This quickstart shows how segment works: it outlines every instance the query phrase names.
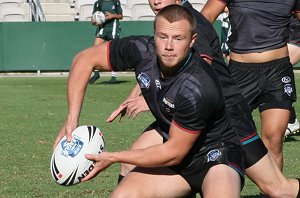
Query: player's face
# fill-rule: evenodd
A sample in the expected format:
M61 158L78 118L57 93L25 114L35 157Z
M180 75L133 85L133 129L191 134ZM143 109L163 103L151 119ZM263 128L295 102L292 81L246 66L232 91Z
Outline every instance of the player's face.
M160 65L162 71L172 72L176 67L180 66L181 61L187 56L195 40L196 36L192 34L189 27L191 27L187 20L182 20L175 22L171 23L164 18L163 17L159 17L156 22L156 27L154 39L155 39L156 51Z
M176 4L180 2L181 1L175 0L148 0L149 2L149 4L152 10L155 14L156 15L159 11L161 9L167 6L172 4Z

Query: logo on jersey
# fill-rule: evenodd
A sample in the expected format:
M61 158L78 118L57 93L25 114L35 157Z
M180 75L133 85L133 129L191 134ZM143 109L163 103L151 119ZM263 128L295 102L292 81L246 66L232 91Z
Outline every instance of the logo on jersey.
M167 105L169 107L173 109L175 108L175 105L168 100L169 99L163 98L163 103Z
M150 78L144 73L140 73L138 76L138 81L141 88L146 88L147 90L150 86Z
M155 82L157 90L161 90L161 86L160 81L156 79Z
M218 157L222 155L221 151L218 149L214 149L210 151L207 153L207 162L214 161L216 161Z
M115 10L115 6L113 4L112 9L113 10Z
M292 85L290 84L285 84L284 87L284 92L289 96L291 96L291 94L293 91Z
M282 82L285 83L290 83L291 81L290 77L286 76L282 78Z

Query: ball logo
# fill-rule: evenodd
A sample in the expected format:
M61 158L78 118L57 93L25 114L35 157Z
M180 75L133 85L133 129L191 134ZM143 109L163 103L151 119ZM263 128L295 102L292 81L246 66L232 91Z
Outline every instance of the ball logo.
M71 142L66 142L68 141L64 140L61 142L62 150L61 155L66 156L64 157L72 156L70 157L75 157L80 151L82 148L84 144L80 139L77 135L73 136L73 138Z
M210 151L209 151L207 155L207 162L214 161L216 161L218 157L222 155L221 151L218 149L214 149Z

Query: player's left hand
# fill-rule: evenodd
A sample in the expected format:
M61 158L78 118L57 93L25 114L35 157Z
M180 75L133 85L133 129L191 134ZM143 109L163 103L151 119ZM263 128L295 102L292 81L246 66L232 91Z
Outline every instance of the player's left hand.
M114 14L113 14L109 12L105 12L105 18L106 20L113 19L114 18Z
M81 180L81 182L84 182L90 180L95 177L101 172L105 170L107 168L114 163L111 159L110 154L109 152L102 152L102 153L95 155L90 154L86 154L85 157L89 160L94 161L96 162L93 169L90 171L88 175Z

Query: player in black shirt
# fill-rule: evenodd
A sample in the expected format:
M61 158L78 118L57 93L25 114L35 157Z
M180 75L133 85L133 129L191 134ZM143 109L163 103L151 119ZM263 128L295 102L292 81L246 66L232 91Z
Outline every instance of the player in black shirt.
M123 38L114 40L108 43L85 50L77 55L73 62L68 83L68 94L69 108L68 117L64 126L58 136L56 143L66 134L69 141L71 131L77 126L84 95L89 76L94 69L119 71L134 68L137 80L142 90L143 95L150 109L156 120L148 129L147 134L158 140L155 145L142 149L124 151L112 153L104 152L98 155L86 155L88 159L96 161L95 167L83 181L87 181L112 164L118 162L134 164L138 167L128 174L113 193L112 197L119 194L126 197L180 197L188 195L191 191L202 192L204 197L226 197L231 198L240 197L240 192L243 181L242 153L239 141L233 129L225 108L224 100L218 78L208 64L196 54L192 47L196 37L195 30L196 26L195 19L187 9L177 5L171 5L162 9L156 17L154 38L145 36Z
M197 33L198 35L194 46L200 56L212 65L221 81L223 93L225 100L226 108L229 113L232 122L236 130L245 153L245 169L246 173L252 181L254 181L265 194L273 195L279 192L280 196L286 193L292 195L299 190L298 183L296 180L289 180L283 176L279 168L274 165L274 160L267 151L256 131L255 125L252 118L250 110L247 103L243 97L242 97L239 89L232 79L223 58L218 37L216 32L210 22L197 11L191 5L188 1L180 1L162 0L158 1L154 0L150 0L149 3L153 11L157 14L161 8L167 5L176 3L177 2L191 11L196 18L197 24ZM128 116L136 117L139 112L147 110L147 107L143 106L143 97L134 97L130 96L125 102L121 104L119 108L106 120L109 122L113 121L122 110L127 110ZM146 134L142 134L132 146L132 149L142 148L151 144L151 139L145 138ZM132 165L122 164L119 180L131 170L135 167ZM261 172L264 171L263 178ZM135 91L134 95L139 92Z
M289 53L290 61L293 66L299 62L300 60L300 23L298 19L294 17L291 17L290 24L290 29L289 38L288 49ZM296 113L294 107L293 107L291 111L291 113L289 121L287 128L285 132L285 136L289 136L300 132L300 125L298 120L296 117Z
M254 1L232 0L208 0L201 12L206 16L209 21L214 22L218 15L223 11L226 6L229 8L229 14L231 26L231 34L227 43L230 49L230 59L228 67L233 78L238 85L252 110L258 108L261 116L261 126L262 138L276 162L281 171L283 167L283 155L282 151L284 134L289 118L292 103L296 100L295 85L293 71L288 55L287 43L289 35L289 21L293 10L300 19L300 0L287 0L283 1L277 0L260 0ZM273 187L273 191L269 190L268 194L277 197L284 197L284 191L279 189L282 185L278 185L278 188ZM294 190L285 191L292 197L295 197L296 187L299 188L299 184L294 181ZM275 187L278 180L269 180ZM264 178L257 175L263 182ZM263 188L259 185L260 189L264 192Z

